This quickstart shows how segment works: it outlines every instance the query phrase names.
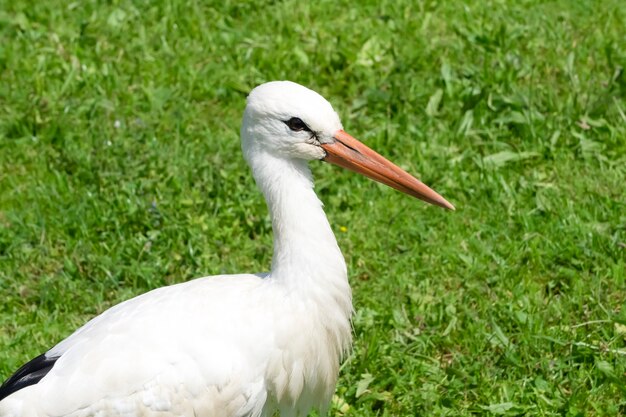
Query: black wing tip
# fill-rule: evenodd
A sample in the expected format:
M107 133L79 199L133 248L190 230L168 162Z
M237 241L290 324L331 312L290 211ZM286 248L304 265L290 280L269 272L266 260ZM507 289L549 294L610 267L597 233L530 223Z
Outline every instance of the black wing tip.
M46 354L42 354L28 362L21 367L0 386L0 401L12 394L28 386L38 383L53 367L60 356L46 356Z

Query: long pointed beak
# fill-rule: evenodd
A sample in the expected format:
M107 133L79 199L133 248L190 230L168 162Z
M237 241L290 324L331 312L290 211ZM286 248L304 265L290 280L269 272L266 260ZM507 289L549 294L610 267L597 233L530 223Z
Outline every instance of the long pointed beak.
M361 174L398 190L432 204L455 211L454 206L447 201L439 194L408 173L342 130L338 130L334 136L335 142L321 145L327 153L323 160Z

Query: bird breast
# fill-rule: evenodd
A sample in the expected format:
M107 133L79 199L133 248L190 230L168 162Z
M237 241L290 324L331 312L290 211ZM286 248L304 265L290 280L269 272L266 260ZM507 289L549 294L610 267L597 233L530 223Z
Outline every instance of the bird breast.
M342 354L348 349L351 341L350 313L346 314L345 308L341 308L339 303L328 300L325 304L315 300L291 300L281 303L285 310L277 319L275 349L270 355L266 375L270 397L276 401L277 408L281 410L281 414L289 415L295 409L303 416L313 407L323 409L330 401L335 388Z

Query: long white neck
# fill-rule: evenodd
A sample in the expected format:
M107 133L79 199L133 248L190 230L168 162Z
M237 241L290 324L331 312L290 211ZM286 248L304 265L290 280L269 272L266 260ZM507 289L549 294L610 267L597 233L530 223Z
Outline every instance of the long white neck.
M281 158L264 152L260 152L249 160L256 182L266 198L272 222L274 235L274 250L270 277L293 290L313 291L332 285L333 289L341 289L349 295L345 262L320 202L313 190L313 183L310 170L305 160Z
M345 262L319 200L314 192L311 173L306 161L278 157L257 149L257 152L248 153L247 158L258 186L263 193L267 202L272 222L274 235L274 249L271 272L266 279L269 285L281 286L284 290L285 302L290 311L306 312L306 319L301 317L291 323L302 325L302 330L311 334L295 335L291 330L282 336L291 353L285 353L284 361L288 358L311 358L310 363L299 370L304 382L302 398L310 398L299 405L304 414L313 405L323 408L332 396L339 368L340 358L349 348L351 341L350 319L352 312L351 291L348 282ZM280 408L293 406L299 394L292 397L286 396ZM278 384L274 389L278 392L284 391Z

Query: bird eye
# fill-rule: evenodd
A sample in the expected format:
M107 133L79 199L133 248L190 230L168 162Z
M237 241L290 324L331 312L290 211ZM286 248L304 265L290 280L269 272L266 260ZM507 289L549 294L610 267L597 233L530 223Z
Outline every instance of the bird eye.
M293 131L310 131L309 127L299 118L295 117L294 117L285 122L285 124Z

